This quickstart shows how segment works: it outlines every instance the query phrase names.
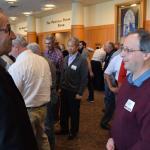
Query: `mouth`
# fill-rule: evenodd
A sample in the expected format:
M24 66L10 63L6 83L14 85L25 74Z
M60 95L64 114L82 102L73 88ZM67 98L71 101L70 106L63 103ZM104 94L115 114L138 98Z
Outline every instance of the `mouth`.
M129 62L127 60L123 59L123 61L124 63Z

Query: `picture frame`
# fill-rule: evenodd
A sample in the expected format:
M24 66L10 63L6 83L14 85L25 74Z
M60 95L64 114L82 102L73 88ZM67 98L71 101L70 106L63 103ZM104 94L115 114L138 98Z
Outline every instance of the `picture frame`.
M122 43L122 38L123 40L125 36L129 34L128 33L136 31L139 28L144 28L145 19L146 15L145 15L146 13L145 0L139 0L135 1L128 1L128 2L115 5L115 42L119 42Z

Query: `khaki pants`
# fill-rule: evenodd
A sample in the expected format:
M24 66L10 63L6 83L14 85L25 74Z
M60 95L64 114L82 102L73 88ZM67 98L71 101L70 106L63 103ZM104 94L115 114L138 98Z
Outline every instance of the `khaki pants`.
M28 111L29 116L33 129L35 135L39 148L39 150L50 150L49 141L48 143L48 138L44 131L44 125L47 109L47 107L45 106L41 106L43 107L31 108L27 109Z

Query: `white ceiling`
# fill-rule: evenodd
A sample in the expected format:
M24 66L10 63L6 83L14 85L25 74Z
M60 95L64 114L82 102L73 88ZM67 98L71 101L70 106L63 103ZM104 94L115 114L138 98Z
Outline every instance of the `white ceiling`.
M93 5L97 3L103 3L101 2L111 1L109 0L18 0L18 2L12 5L11 5L4 1L6 0L0 0L0 8L1 8L5 11L8 16L15 16L19 18L15 21L19 22L25 19L25 16L21 13L27 11L32 11L33 13L36 17L40 17L57 13L69 10L71 10L71 5L72 1L78 1L82 2L84 6L91 5ZM51 3L56 5L56 7L52 10L46 11L42 11L41 8L44 4L48 4L46 3Z

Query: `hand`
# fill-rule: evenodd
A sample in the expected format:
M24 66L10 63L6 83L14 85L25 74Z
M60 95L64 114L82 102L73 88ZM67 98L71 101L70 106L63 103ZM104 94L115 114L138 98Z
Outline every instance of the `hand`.
M89 73L91 78L95 77L94 76L94 74L91 70Z
M61 91L61 89L58 89L58 94L60 97Z
M77 93L75 97L77 100L81 100L82 98L83 97L78 94Z
M118 87L111 87L110 89L113 93L117 94L119 89Z
M115 150L115 147L113 138L109 138L106 145L106 149L109 150Z

